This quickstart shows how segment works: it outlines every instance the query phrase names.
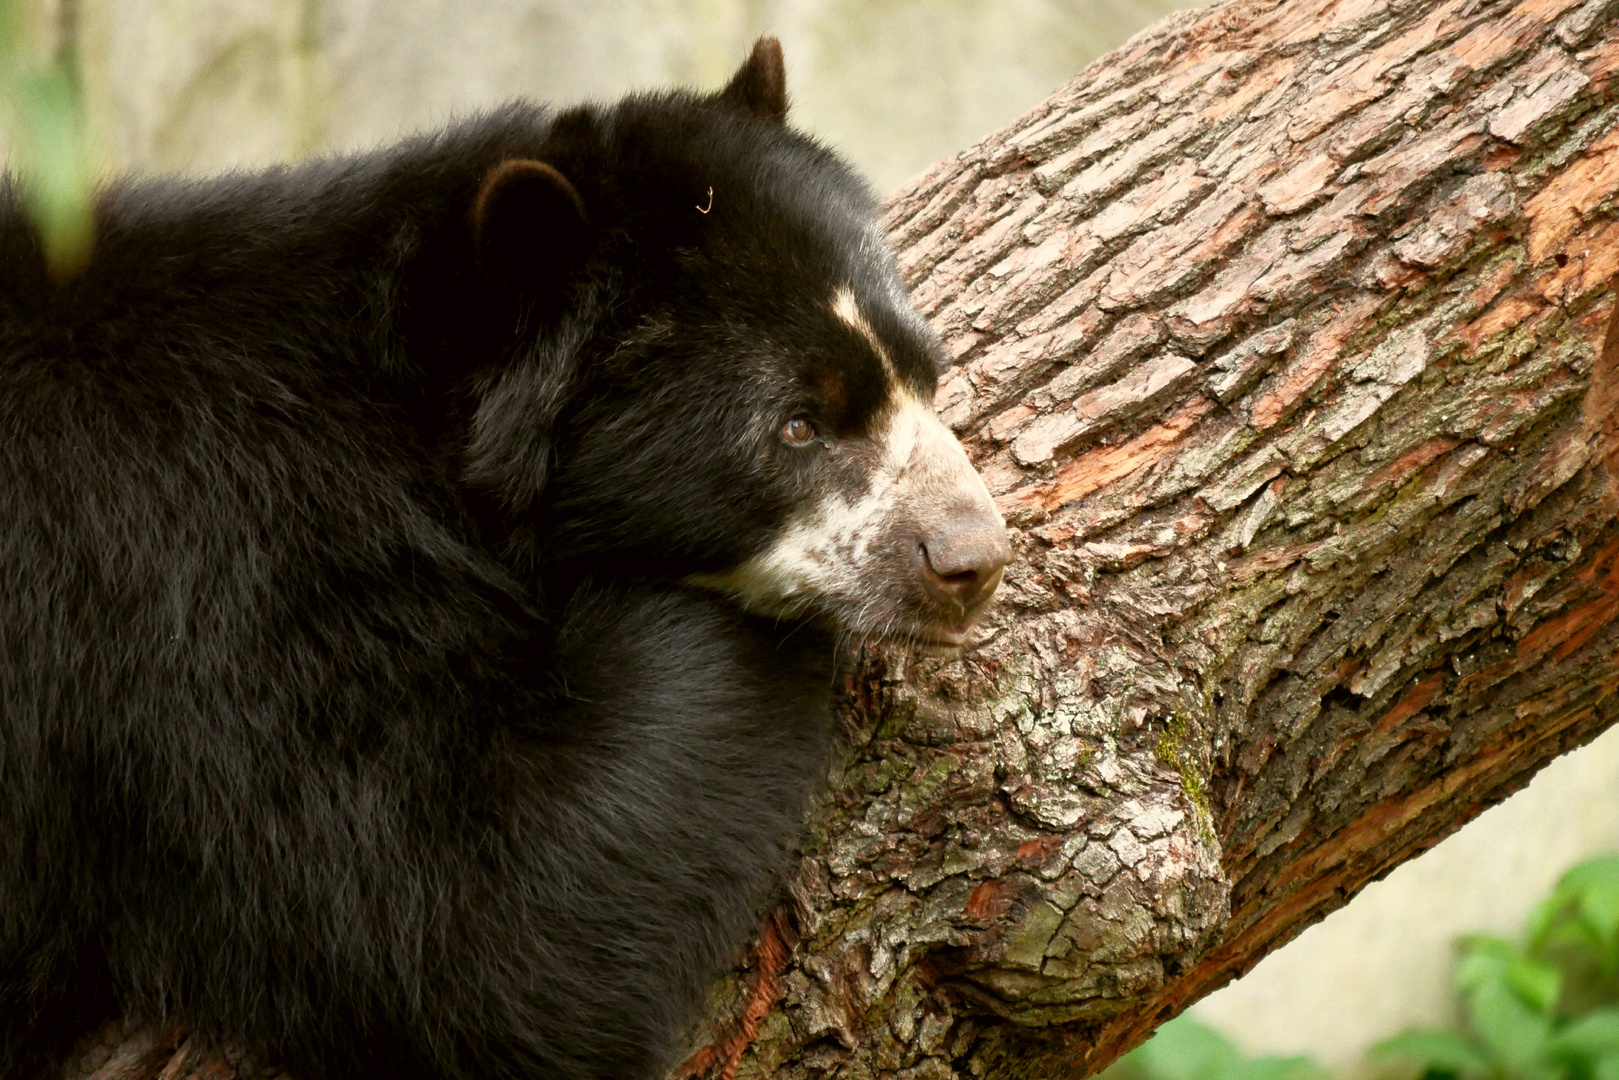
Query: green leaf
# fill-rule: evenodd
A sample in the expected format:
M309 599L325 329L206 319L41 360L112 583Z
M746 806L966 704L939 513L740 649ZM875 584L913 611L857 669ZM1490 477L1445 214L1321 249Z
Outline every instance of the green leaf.
M1532 910L1527 922L1526 933L1532 948L1539 948L1547 943L1549 935L1562 927L1561 918L1570 906L1568 898L1554 891L1552 895L1540 901Z
M1470 1019L1474 1032L1487 1049L1491 1057L1513 1072L1522 1073L1538 1072L1551 1035L1551 1021L1547 1016L1531 1007L1503 979L1484 982L1473 991L1469 1004Z
M1375 1058L1408 1062L1425 1070L1448 1073L1463 1077L1480 1076L1491 1073L1491 1063L1482 1050L1468 1037L1454 1032L1431 1030L1414 1030L1399 1034L1374 1046L1370 1053Z
M1327 1077L1327 1070L1310 1058L1301 1056L1263 1056L1239 1062L1234 1071L1228 1075L1230 1080L1315 1080Z
M1607 1055L1597 1060L1592 1070L1593 1080L1619 1080L1619 1056Z
M1505 981L1518 996L1533 1008L1548 1016L1552 1014L1561 990L1561 971L1557 966L1547 961L1526 957L1517 957L1506 965L1504 973Z
M1554 946L1577 946L1595 951L1603 972L1611 975L1619 970L1619 856L1605 856L1580 863L1565 873L1559 880L1550 897L1535 909L1529 921L1529 939L1534 950L1543 951Z
M1556 1033L1549 1041L1548 1051L1566 1059L1593 1062L1612 1055L1619 1062L1619 1009L1608 1008L1593 1011L1573 1021Z
M16 112L20 155L26 176L24 191L27 207L39 232L48 264L56 274L70 276L85 265L94 239L93 203L95 186L84 145L77 90L70 73L59 66L23 77L14 86L13 101Z
M1505 980L1507 968L1523 954L1516 947L1501 939L1484 935L1470 935L1460 939L1459 944L1463 954L1457 968L1456 986L1464 992L1473 991L1486 984Z
M1619 856L1606 856L1585 861L1568 870L1559 880L1552 893L1552 902L1577 908L1592 930L1604 937L1612 937L1619 928Z
M12 167L18 178L25 211L37 230L49 269L59 279L73 276L87 263L94 237L95 179L87 151L81 102L74 71L66 63L45 61L30 49L22 0L0 0L0 114L10 128Z
M1604 943L1593 931L1584 919L1574 916L1560 917L1532 939L1535 951L1543 953L1553 947L1572 946L1589 952L1600 958L1604 950Z
M1619 966L1619 880L1591 888L1580 898L1579 907L1581 918L1601 943L1601 950L1605 970L1611 973Z
M1592 884L1579 898L1579 907L1581 914L1594 929L1605 937L1612 937L1619 928L1619 878Z
M1554 888L1554 895L1560 894L1577 896L1593 888L1607 887L1619 882L1619 855L1604 855L1585 860L1565 871Z
M1246 1059L1237 1046L1215 1029L1186 1013L1161 1026L1150 1040L1124 1056L1119 1064L1138 1074L1145 1080L1325 1080L1327 1071L1309 1058L1269 1056Z
M1150 1080L1225 1080L1241 1060L1241 1053L1234 1044L1213 1028L1184 1013L1159 1027L1150 1039L1120 1059L1139 1069Z

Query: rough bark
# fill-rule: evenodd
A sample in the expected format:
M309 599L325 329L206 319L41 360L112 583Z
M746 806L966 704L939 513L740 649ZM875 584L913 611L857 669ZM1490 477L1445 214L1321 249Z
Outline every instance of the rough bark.
M980 648L956 663L876 652L846 695L847 750L815 815L800 872L748 958L718 989L685 1077L1084 1077L1209 992L1619 718L1618 337L1603 348L1619 261L1619 0L1238 0L1164 22L1093 66L1027 116L892 196L887 222L919 304L943 332L952 361L938 404L975 455L1015 530L1018 555ZM80 1070L134 1045L110 1030ZM183 1053L168 1062L177 1078L197 1073ZM168 1060L150 1032L147 1059Z
M887 221L918 303L943 332L953 363L938 404L976 457L1017 534L1018 556L984 645L960 664L878 657L847 710L851 745L780 923L782 963L739 973L715 1002L716 1033L753 993L752 1038L735 1059L736 1076L1080 1077L1103 1066L1169 1016L1225 982L1619 717L1619 530L1614 524L1619 349L1602 350L1619 247L1612 195L1619 184L1619 27L1610 1L1242 0L1165 22L1086 71L1037 110L893 195Z

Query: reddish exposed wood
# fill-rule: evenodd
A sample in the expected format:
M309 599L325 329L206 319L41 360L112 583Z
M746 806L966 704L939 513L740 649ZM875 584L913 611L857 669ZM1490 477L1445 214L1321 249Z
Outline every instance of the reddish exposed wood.
M1177 441L1202 417L1212 409L1214 403L1200 396L1163 421L1126 444L1096 451L1075 459L1059 472L1052 483L1034 486L1008 496L1003 505L1011 510L1033 507L1051 510L1082 498L1127 475L1149 467L1169 454Z
M1436 697L1444 685L1444 677L1440 674L1433 674L1418 682L1415 687L1379 720L1373 730L1380 733L1398 728L1408 720L1416 715Z
M734 1031L723 1042L706 1045L695 1052L671 1075L678 1080L691 1077L715 1077L719 1080L734 1080L744 1054L758 1034L760 1025L780 995L779 977L787 959L787 950L777 917L773 916L766 920L754 953L756 971L753 985Z
M1611 485L1619 479L1619 304L1608 324L1602 348L1590 375L1590 385L1586 395L1585 436L1592 446L1595 459L1601 463ZM1614 190L1619 191L1619 176L1615 176Z

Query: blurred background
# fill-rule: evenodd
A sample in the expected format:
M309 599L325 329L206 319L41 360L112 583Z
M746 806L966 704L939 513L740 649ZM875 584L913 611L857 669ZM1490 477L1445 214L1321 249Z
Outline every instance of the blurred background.
M35 37L72 53L80 73L93 153L104 167L208 170L294 158L322 149L365 147L514 96L566 103L673 84L718 88L760 33L775 33L786 47L795 122L845 150L884 192L947 151L962 148L1026 110L1090 61L1181 4L1171 0L230 0L10 0L28 9Z
M673 84L718 88L762 32L780 36L787 54L793 122L848 154L880 192L1017 117L1102 54L1180 5L1172 0L374 0L0 0L0 148L10 167L34 175L34 213L72 263L93 178L124 170L208 172L287 161L328 150L363 149L518 95L565 104ZM1374 1073L1532 1080L1619 1080L1619 859L1589 864L1555 891L1564 871L1585 859L1619 851L1619 731L1550 766L1524 791L1380 883L1195 1009L1195 1018L1156 1038L1124 1067L1151 1080L1282 1080L1295 1076ZM1416 1028L1390 1055L1372 1048Z

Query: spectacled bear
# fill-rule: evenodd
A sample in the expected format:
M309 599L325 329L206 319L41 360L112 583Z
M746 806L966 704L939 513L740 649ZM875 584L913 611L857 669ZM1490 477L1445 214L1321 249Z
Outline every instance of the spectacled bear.
M111 1016L184 1021L198 1041L236 1042L308 1079L655 1078L668 1068L707 981L746 944L825 761L839 642L868 637L958 647L1009 557L1004 526L962 450L930 410L939 349L899 282L866 187L835 155L789 127L779 45L764 38L722 93L660 93L555 113L523 103L381 151L214 179L123 179L100 194L94 257L71 281L52 280L12 184L0 204L0 1076L37 1076L74 1036Z

